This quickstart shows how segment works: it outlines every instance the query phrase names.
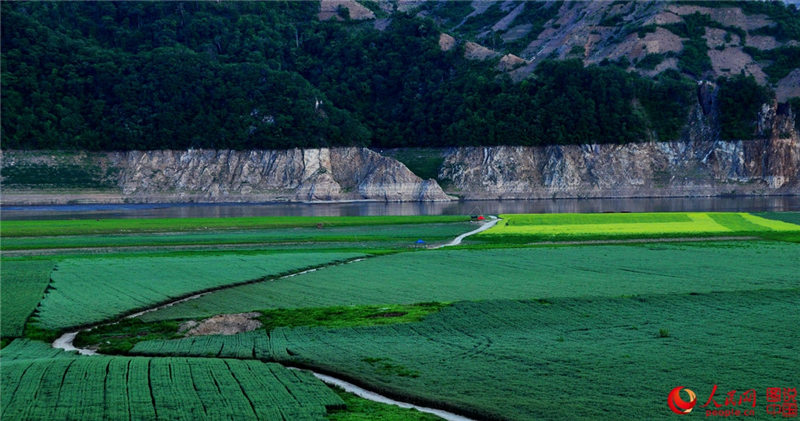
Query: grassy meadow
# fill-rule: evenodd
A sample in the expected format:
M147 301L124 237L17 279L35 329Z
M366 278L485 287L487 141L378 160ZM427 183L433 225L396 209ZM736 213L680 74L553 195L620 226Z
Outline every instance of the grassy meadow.
M249 218L56 221L3 221L0 272L2 330L0 412L2 419L241 419L428 420L434 416L364 400L323 384L306 371L286 370L286 366L313 368L390 396L482 419L658 419L674 417L665 404L669 389L684 384L705 399L715 383L724 391L796 386L800 316L800 213L707 213L501 215L497 226L468 239L459 247L430 250L412 244L419 238L438 245L477 226L462 217ZM243 334L186 336L178 326L217 315L255 311L261 326ZM48 342L63 332L94 324L104 325L79 333L75 345L98 348L102 356L82 356L52 348ZM122 316L203 291L205 295L128 320Z

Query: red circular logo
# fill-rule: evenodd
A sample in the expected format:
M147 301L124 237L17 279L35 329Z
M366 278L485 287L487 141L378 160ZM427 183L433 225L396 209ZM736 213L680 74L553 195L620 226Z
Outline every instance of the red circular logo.
M668 396L668 404L671 410L677 414L684 415L691 412L696 403L696 394L689 388L684 389L683 386L679 386L671 390ZM681 398L680 392L683 388L687 394L690 400L686 401Z

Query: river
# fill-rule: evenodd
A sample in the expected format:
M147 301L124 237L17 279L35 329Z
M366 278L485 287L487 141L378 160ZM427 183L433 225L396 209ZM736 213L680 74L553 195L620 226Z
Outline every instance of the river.
M738 197L660 198L522 200L459 201L455 202L409 202L397 203L375 202L304 203L186 204L138 204L31 206L0 206L0 217L4 220L131 218L192 217L296 216L348 216L371 215L424 215L526 213L564 213L719 211L757 212L762 211L800 211L800 196L742 196Z

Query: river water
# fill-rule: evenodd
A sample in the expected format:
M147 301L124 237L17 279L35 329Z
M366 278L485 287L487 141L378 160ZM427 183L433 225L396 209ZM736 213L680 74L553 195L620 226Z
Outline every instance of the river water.
M736 211L747 212L770 211L800 211L800 196L769 196L763 197L744 196L740 197L662 198L514 200L463 201L453 202L413 202L395 203L373 202L319 203L202 204L134 204L35 206L0 206L0 217L4 220L39 219L151 218L166 217L229 217L252 216L348 216L371 215L436 215L459 214L539 213L655 212L706 211Z

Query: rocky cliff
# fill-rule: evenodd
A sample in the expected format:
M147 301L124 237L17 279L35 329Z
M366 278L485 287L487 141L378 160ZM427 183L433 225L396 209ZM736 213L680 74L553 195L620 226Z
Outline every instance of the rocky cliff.
M456 148L447 150L439 179L448 180L448 191L467 199L501 199L626 197L712 196L734 194L764 195L773 194L800 194L800 139L794 125L795 117L789 107L766 104L757 123L761 139L733 141L709 140L716 138L715 119L712 109L703 109L701 98L681 141L626 144L557 145L544 147L490 147Z
M47 151L4 151L0 156L3 163L3 204L129 203L190 202L334 201L339 200L414 201L445 201L455 199L445 194L435 180L422 180L401 163L364 148L305 149L241 151L223 150L165 150L98 153L70 153Z
M200 150L176 151L132 151L115 155L116 164L121 170L118 182L125 196L134 201L154 195L168 193L182 200L195 201L316 201L349 200L410 201L434 201L451 200L434 180L422 180L400 163L363 148L322 148L317 149L264 150L260 151Z
M321 201L346 200L409 201L442 201L456 199L447 193L467 199L523 199L613 197L649 197L800 194L800 142L792 109L785 105L765 104L757 122L757 140L717 141L719 131L712 89L698 88L698 100L680 141L623 144L555 145L543 147L474 147L445 149L438 179L445 181L446 193L435 180L422 180L399 161L365 148L334 148L243 151L220 150L144 151L69 154L48 152L6 151L1 154L2 162L3 204L44 204L84 203Z

